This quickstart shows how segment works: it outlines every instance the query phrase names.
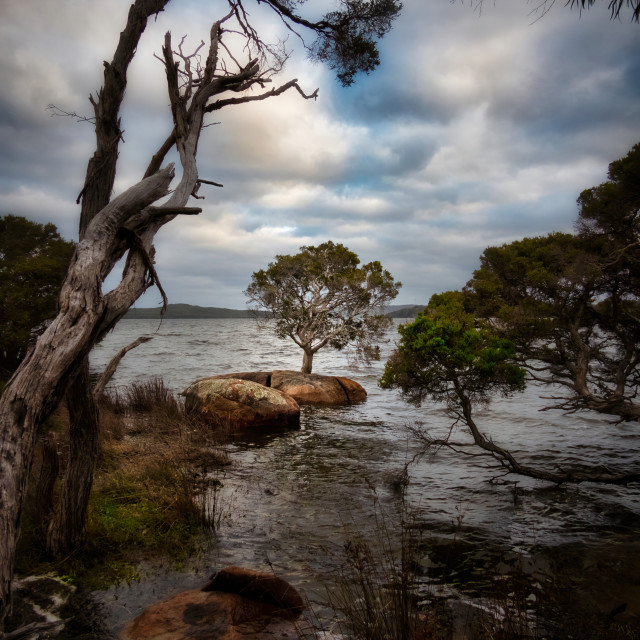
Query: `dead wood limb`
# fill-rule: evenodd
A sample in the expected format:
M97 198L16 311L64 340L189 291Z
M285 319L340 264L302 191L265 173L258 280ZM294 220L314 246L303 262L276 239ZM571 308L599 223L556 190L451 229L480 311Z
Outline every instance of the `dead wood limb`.
M95 386L94 385L93 394L95 399L98 401L103 394L106 387L113 377L120 363L126 354L140 345L149 341L154 337L152 336L140 336L140 337L117 352L109 362Z

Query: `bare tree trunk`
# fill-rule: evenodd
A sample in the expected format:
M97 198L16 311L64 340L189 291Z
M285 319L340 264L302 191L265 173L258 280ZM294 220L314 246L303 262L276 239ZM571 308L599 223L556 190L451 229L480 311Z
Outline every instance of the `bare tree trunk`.
M508 474L512 473L550 482L555 484L592 482L597 483L623 485L640 481L640 473L636 472L624 473L616 473L606 470L581 471L577 472L565 471L552 472L522 464L507 450L501 447L481 433L472 416L472 404L463 386L458 380L453 380L455 393L459 400L461 413L455 411L456 419L462 419L467 426L471 434L475 445L496 461ZM421 434L419 430L414 432L425 442L427 448L435 446L446 446L456 450L463 445L452 443L447 439L443 440L432 439Z
M314 353L311 349L304 349L303 362L301 372L304 374L309 374L312 372L312 368Z
M59 314L37 341L7 384L0 399L0 630L10 606L11 583L15 561L15 548L23 499L39 426L58 405L64 396L70 379L75 376L84 359L95 344L117 321L152 282L147 279L147 263L140 250L130 249L127 274L120 285L108 294L102 296L101 283L127 247L116 232L125 221L165 195L174 173L171 166L136 185L111 202L89 228L87 236L78 246L61 291Z
M89 97L94 109L96 124L96 151L88 163L84 185L78 200L82 200L78 238L83 239L89 225L96 215L109 203L115 179L119 144L122 137L119 114L127 83L127 71L149 16L162 10L169 0L137 0L130 8L126 26L122 32L112 61L104 65L104 85L98 93L98 100ZM47 539L47 550L53 556L69 551L80 542L84 530L89 499L99 448L99 411L90 386L88 352L80 366L80 371L68 391L70 449L59 501L50 524Z
M79 372L67 391L66 399L69 416L69 454L65 476L57 508L48 528L47 535L47 549L50 554L55 555L72 551L81 541L84 533L90 493L92 488L94 471L99 450L99 415L97 406L92 393L90 392L88 358L84 357Z
M268 82L273 68L261 72L257 57L246 64L233 73L218 56L223 23L234 18L249 42L260 48L262 43L244 22L243 14L234 6L225 17L213 24L210 34L209 52L203 67L193 71L189 65L189 57L176 53L182 60L175 62L169 31L165 36L163 52L174 126L173 133L155 156L143 180L97 210L89 211L81 223L81 237L60 294L60 307L57 317L38 339L6 386L0 400L0 632L10 605L11 584L15 562L15 546L23 500L38 427L58 405L68 390L70 381L78 378L78 385L69 399L72 412L73 463L68 464L69 494L79 490L84 501L90 487L97 436L97 416L94 408L87 408L77 394L89 396L84 376L77 377L82 370L87 371L86 360L91 350L148 288L155 284L161 289L155 269L153 240L159 229L180 214L198 214L202 209L185 206L201 183L198 174L196 156L204 115L227 105L266 99L294 88L306 99L316 98L317 94L305 95L294 80L268 92L209 102L226 91L242 93ZM169 0L136 0L130 9L128 21L111 64L105 63L105 84L97 103L92 99L96 113L96 131L101 139L100 119L109 111L112 125L115 116L117 138L121 136L118 114L126 83L125 75L149 16L162 10ZM112 167L106 167L104 177L96 177L103 161L110 165L117 157L117 139L111 139L107 159L91 164L81 196L90 199L98 208L109 184L106 202L113 184ZM170 147L170 140L175 142L182 169L181 179L166 202L158 207L152 205L166 195L174 174L173 164L161 170L155 170ZM127 257L119 286L102 294L102 284L115 265L126 253ZM77 528L74 524L64 529L74 538ZM98 182L95 203L90 192Z

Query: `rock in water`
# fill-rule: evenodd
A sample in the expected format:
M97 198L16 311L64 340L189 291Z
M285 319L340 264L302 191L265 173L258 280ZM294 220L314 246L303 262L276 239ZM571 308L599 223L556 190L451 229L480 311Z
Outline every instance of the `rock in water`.
M218 591L237 594L249 599L270 604L277 606L282 615L296 618L304 608L304 601L296 589L283 579L271 574L233 566L223 569L213 576L211 582L204 587L202 591Z
M339 405L352 404L365 401L367 397L366 390L358 383L346 377L330 376L315 374L304 374L298 371L284 370L276 370L271 372L246 372L232 373L215 376L206 379L215 379L234 378L256 382L271 388L279 390L294 398L297 402L308 404Z
M220 571L203 590L192 590L184 592L165 602L150 607L125 627L120 636L122 640L186 640L190 639L225 640L298 640L296 619L302 610L303 602L299 593L285 581L269 574L233 567Z
M365 389L355 381L342 377L325 376L316 374L304 374L295 371L277 370L272 372L271 379L271 388L279 390L295 398L298 402L314 404L326 404L335 405L356 403L366 400L367 395Z
M300 428L300 408L294 399L282 392L248 380L214 377L200 380L192 384L184 391L186 411L195 412L205 420L215 425L232 429L273 428Z

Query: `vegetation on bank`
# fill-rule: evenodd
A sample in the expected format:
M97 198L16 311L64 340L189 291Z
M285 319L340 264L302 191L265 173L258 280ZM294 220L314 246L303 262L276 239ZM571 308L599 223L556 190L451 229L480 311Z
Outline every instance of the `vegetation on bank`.
M17 557L17 571L22 574L40 573L52 570L92 589L137 578L137 566L141 561L161 558L178 563L189 558L210 541L212 529L219 523L220 513L213 513L205 498L208 474L212 474L227 462L225 452L208 427L186 415L182 404L159 379L143 383L135 383L125 390L103 396L100 414L100 435L101 449L90 499L86 532L83 544L69 556L53 559L47 557L45 539L48 519L60 480L52 484L51 471L57 467L68 445L67 411L60 408L43 428L30 480L30 490L23 517Z

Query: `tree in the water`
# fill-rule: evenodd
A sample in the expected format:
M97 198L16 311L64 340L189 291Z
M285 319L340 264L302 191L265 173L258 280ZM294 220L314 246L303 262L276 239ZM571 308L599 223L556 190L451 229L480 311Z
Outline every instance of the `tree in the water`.
M387 388L399 388L407 399L418 404L427 398L445 403L456 424L466 424L475 444L508 471L558 483L591 481L621 484L640 481L640 474L634 471L613 472L608 470L549 471L525 465L483 433L475 421L474 408L497 392L510 394L524 383L523 376L555 394L549 407L571 412L593 411L615 417L619 421L634 421L640 419L640 406L636 400L640 387L640 143L624 157L610 164L607 182L584 191L577 200L580 207L576 234L554 233L485 249L480 266L462 292L450 292L433 296L425 312L411 325L400 327L401 341L387 364L381 385ZM418 433L426 445L459 446L450 440L434 440L422 432Z
M509 396L525 388L525 370L519 365L516 345L505 337L492 320L476 318L462 292L452 291L433 296L424 312L411 324L398 327L401 338L396 349L387 362L380 384L384 388L398 388L407 400L419 406L427 399L444 405L452 424L447 436L443 438L434 437L427 429L415 428L414 433L422 442L427 451L447 446L457 452L470 453L467 442L455 440L453 436L455 426L463 425L472 437L472 446L485 455L506 474L517 474L558 484L567 483L595 482L624 485L640 481L640 471L614 472L607 469L549 470L525 463L495 441L476 420L476 409L487 404L496 395Z
M564 410L574 411L586 409L613 416L623 421L631 421L640 419L640 406L636 400L640 387L640 144L634 146L625 157L610 164L607 182L582 192L578 200L580 211L577 224L577 234L554 233L544 237L528 238L485 250L481 258L481 265L464 289L477 316L498 319L502 333L516 344L521 364L526 367L531 378L555 388L556 405ZM558 388L566 392L559 396Z
M153 239L160 228L182 214L197 214L201 209L187 206L200 187L213 182L198 174L197 148L207 115L228 106L263 100L294 89L305 98L317 98L317 91L306 94L295 79L269 89L288 54L266 43L250 22L244 0L222 1L221 17L213 23L203 57L187 52L183 41L175 48L170 32L165 35L161 56L164 65L173 124L151 160L142 180L111 200L116 173L119 143L124 134L119 116L126 89L128 68L150 17L158 16L170 0L134 0L111 62L104 62L104 85L91 100L95 112L96 151L90 160L81 194L80 239L61 291L58 315L29 351L4 390L0 402L0 631L9 606L19 520L38 427L68 393L68 406L72 409L70 434L72 454L63 491L71 499L49 533L54 548L76 544L82 534L83 516L66 517L74 508L85 509L97 452L97 412L88 391L87 356L94 345L117 323L134 301L152 285L160 286L154 264ZM309 54L333 68L343 86L352 83L357 72L371 72L380 61L375 42L387 32L401 9L398 0L339 0L337 7L315 22L301 14L302 0L260 0L272 9L291 31L310 34ZM101 285L121 258L125 263L120 283L106 294ZM160 168L166 156L175 147L182 172L176 185L170 186L176 176L173 164ZM238 49L229 41L244 40Z
M17 367L24 356L29 345L46 327L45 323L56 315L58 295L74 250L74 244L62 238L53 224L38 224L20 216L8 215L0 218L0 378L7 379Z
M278 337L291 339L304 351L301 373L311 373L314 354L324 347L340 349L353 344L357 356L369 359L377 355L377 342L393 322L383 314L384 307L395 298L401 286L377 260L361 266L358 256L342 245L330 241L320 245L302 247L297 255L279 255L266 269L255 272L245 293L255 310L267 310L274 321L266 326L274 329Z

